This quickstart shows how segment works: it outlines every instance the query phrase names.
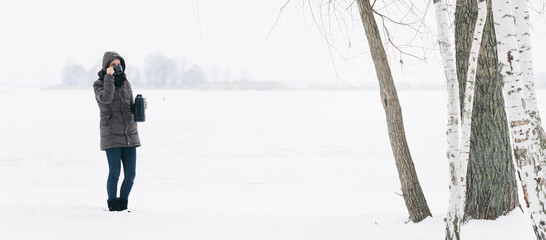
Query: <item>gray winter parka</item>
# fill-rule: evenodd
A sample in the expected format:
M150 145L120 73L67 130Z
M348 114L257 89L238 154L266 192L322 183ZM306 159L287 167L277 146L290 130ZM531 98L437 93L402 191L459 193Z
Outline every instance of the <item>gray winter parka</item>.
M140 140L138 135L137 124L134 120L133 106L134 102L131 86L128 81L124 82L123 86L119 87L115 87L114 82L114 75L104 74L104 78L96 80L93 85L96 100L100 110L100 146L101 150L117 147L127 147L140 146ZM103 73L105 73L111 61L118 58L125 72L125 61L117 52L106 52L103 57L102 68Z

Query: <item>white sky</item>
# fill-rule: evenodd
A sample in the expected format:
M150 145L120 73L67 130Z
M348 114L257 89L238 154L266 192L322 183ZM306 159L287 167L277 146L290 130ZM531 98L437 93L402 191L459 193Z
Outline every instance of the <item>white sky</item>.
M280 8L285 4L285 0L266 1L248 0L188 0L184 1L164 0L75 1L61 0L40 1L36 0L0 1L0 38L1 70L0 85L20 85L42 87L60 83L62 68L69 62L79 63L89 68L100 63L104 51L111 50L119 52L126 60L129 67L141 64L146 56L153 53L160 53L175 58L183 57L189 62L197 63L206 70L214 66L227 70L234 75L243 75L251 79L293 82L318 82L335 84L336 80L327 45L314 24L308 7L302 5L303 1L292 0L285 9L280 20L266 42L266 36L276 20ZM412 61L406 57L403 68L398 64L399 56L394 56L391 62L396 81L409 85L419 85L424 82L441 84L445 81L437 53L430 51L426 54L427 62ZM376 83L375 74L369 54L362 54L348 61L334 55L338 73L342 80L358 87ZM357 19L351 35L351 49L341 32L333 32L336 46L343 53L352 56L367 51L362 28ZM546 54L545 48L536 43L545 37L544 20L539 20L535 26L534 56ZM427 22L431 31L435 32L434 11L431 7L428 11ZM545 62L535 57L536 68L539 75ZM422 40L432 44L435 39Z

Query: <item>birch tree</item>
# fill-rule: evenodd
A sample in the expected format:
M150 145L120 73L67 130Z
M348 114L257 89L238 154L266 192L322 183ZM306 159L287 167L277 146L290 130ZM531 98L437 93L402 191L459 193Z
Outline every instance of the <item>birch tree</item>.
M514 0L512 1L514 12L515 26L517 37L518 49L520 56L520 60L523 82L526 87L524 92L527 100L527 109L529 110L531 117L535 116L539 124L541 123L534 85L534 73L532 61L532 48L530 34L530 27L529 4L528 0Z
M385 110L390 140L398 172L404 199L409 213L409 218L414 222L419 222L428 216L432 216L427 204L416 174L414 165L410 154L405 135L401 110L397 94L392 75L376 21L369 0L357 0L359 11L374 64L380 88L380 95L384 110Z
M534 82L534 71L532 57L532 45L530 35L530 29L529 2L526 0L513 0L512 4L513 14L514 12L516 34L517 34L518 51L520 58L521 74L522 81L525 86L524 91L526 103L526 106L534 134L531 135L532 144L537 146L538 154L540 154L540 164L542 165L546 164L546 142L540 140L545 138L545 134L542 125L540 114L539 114Z
M535 234L538 240L542 240L546 239L546 213L544 207L546 200L544 177L546 173L543 164L541 145L536 144L536 140L544 143L544 135L539 133L543 130L539 124L531 115L527 108L526 90L526 85L524 81L520 64L521 60L518 44L518 31L514 21L520 18L514 16L513 8L518 7L511 4L510 0L503 0L501 1L493 1L493 11L495 22L495 29L497 36L497 45L499 56L499 64L501 67L501 72L504 82L504 93L509 122L512 134L512 141L517 168L522 181L522 185L525 196L527 211L529 213ZM527 32L520 32L520 34L530 34ZM517 12L518 15L524 14L524 12Z
M453 116L448 116L448 159L450 163L451 178L450 187L450 200L448 214L446 220L446 239L460 239L460 231L464 218L464 209L466 190L466 174L468 161L470 150L470 140L472 113L475 89L475 79L477 71L477 64L480 47L487 14L487 8L485 0L478 1L478 17L472 40L472 45L469 58L469 68L467 72L467 80L466 85L461 123L461 147L458 155L450 156L449 153L454 151L456 145L451 142L458 139L450 135L449 129L456 128L451 121ZM437 13L437 20L440 36L441 49L445 72L448 83L448 110L449 114L456 113L458 106L454 106L454 100L450 99L457 93L452 93L456 89L453 83L449 85L450 81L454 83L455 74L453 74L454 62L449 60L454 59L454 55L451 44L446 44L446 42L450 43L447 19L447 8L444 1L439 0L435 0L435 9Z
M434 3L438 33L438 41L447 84L446 83L448 93L447 102L447 129L446 133L447 139L447 150L446 155L449 163L450 177L449 187L450 191L450 199L455 199L454 190L458 182L456 179L456 171L458 171L459 147L460 130L459 93L459 86L457 82L457 73L455 61L455 51L452 38L452 33L449 29L450 24L448 14L448 7L445 0L435 0Z

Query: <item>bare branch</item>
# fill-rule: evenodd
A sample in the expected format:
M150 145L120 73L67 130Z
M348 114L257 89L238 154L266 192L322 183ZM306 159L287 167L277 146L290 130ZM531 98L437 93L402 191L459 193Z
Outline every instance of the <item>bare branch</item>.
M373 9L375 5L375 4L377 1L378 0L374 0L374 1L371 6L372 8Z
M404 66L403 62L405 56L422 61L426 61L425 51L431 48L420 43L416 44L414 43L422 41L417 37L431 33L424 22L424 17L428 12L431 5L429 0L421 0L423 4L419 4L406 0L383 0L385 1L370 0L373 12L384 23L380 29L385 40L383 43L386 49L392 53L399 53L397 54L387 54L387 58L394 62L400 62L401 66ZM359 27L360 18L354 18L356 5L354 0L323 0L319 1L303 0L304 4L308 4L312 19L320 34L327 44L327 49L331 63L335 72L336 79L347 85L349 84L342 81L335 58L339 57L347 61L361 56L370 51L362 52L356 52L351 51L353 44L354 33L361 33L353 30ZM400 43L400 40L396 41L399 34L392 35L390 32L399 32L398 27L411 29L412 33L401 35L406 43ZM343 38L347 44L347 48L339 48L338 36ZM423 55L417 51L416 49L422 49ZM358 39L364 41L366 39L359 36ZM333 35L337 31L342 35ZM423 9L425 5L427 9Z
M333 55L333 51L337 52L340 56L344 56L339 51L331 42L326 32L327 32L326 28L323 21L322 20L322 16L320 23L318 22L313 10L312 7L310 0L307 0L311 14L313 20L320 33L327 44L328 53L330 57L330 60L334 70L336 77L336 90L337 88L337 83L340 82L354 89L359 89L344 81L340 76ZM322 9L326 4L330 4L331 0L327 3L321 4L321 7L319 8L319 12L322 13Z
M383 28L386 35L386 38L391 45L395 48L402 54L404 54L415 58L423 61L426 59L417 56L413 54L403 51L398 45L394 43L392 39L389 31L386 27L384 23L383 26Z
M192 1L194 9L194 13L197 20L197 25L199 36L200 41L202 41L203 37L202 36L201 22L200 18L199 1L197 0L196 1Z
M412 26L411 27L411 23L405 23L396 21L378 12L374 10L373 9L374 14L375 14L380 17L385 19L395 24L402 25L402 26L406 26L416 31L417 32L419 32L418 29L417 29Z
M348 6L345 10L346 11L350 9L356 1L357 0L353 0Z
M282 14L283 9L289 4L290 0L286 0L288 1L280 8L278 16L275 22L270 30L267 35L265 41L267 41L270 35L277 24Z

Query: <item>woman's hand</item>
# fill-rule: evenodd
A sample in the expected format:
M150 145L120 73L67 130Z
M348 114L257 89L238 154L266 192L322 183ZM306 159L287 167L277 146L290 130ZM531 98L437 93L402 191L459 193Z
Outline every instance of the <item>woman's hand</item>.
M147 109L147 107L148 103L146 98L144 99L145 101L145 109Z
M110 67L106 69L106 73L110 75L113 75L114 74L114 70L113 67Z

